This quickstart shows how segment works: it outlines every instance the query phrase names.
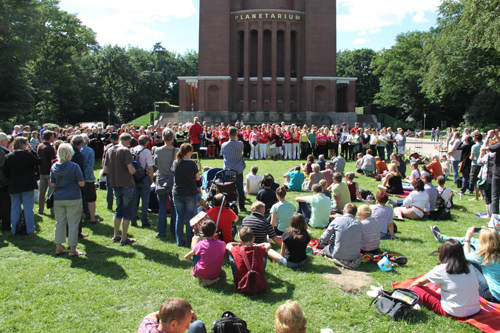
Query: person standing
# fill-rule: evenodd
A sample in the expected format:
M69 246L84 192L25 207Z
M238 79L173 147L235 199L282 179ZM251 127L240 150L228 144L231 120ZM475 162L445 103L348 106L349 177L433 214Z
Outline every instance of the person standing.
M107 208L108 210L112 210L113 206L114 196L113 189L110 184L110 178L108 173L106 176L106 194ZM109 139L110 143L104 148L104 150L102 158L102 165L104 165L104 157L109 149L111 149L116 145L118 144L118 134L114 132L109 134Z
M8 190L11 200L11 207L10 211L12 226L12 233L16 234L16 227L20 220L21 216L21 204L23 207L26 226L26 231L28 235L36 235L34 220L34 190L38 187L34 172L34 167L38 165L42 164L42 160L31 151L31 147L28 141L25 137L16 137L13 145L14 151L6 156L3 168L4 176L8 178Z
M37 146L37 155L42 159L42 163L39 167L40 181L40 185L38 202L39 206L38 211L39 214L43 214L45 205L45 201L47 190L52 190L49 186L50 182L50 170L52 162L56 160L56 153L54 149L51 144L54 142L54 133L48 130L48 126L44 124L43 138L43 142Z
M203 130L202 126L199 123L199 119L200 118L196 117L194 118L194 122L193 124L189 126L188 130L189 132L190 142L193 147L193 151L197 153L199 153L201 142L201 141Z
M454 184L457 184L457 181L459 177L459 166L461 159L462 154L460 150L457 150L461 143L459 131L455 131L453 135L452 141L452 145L448 152L448 156L449 156L452 163L452 167L454 182Z
M132 149L132 153L138 157L141 168L148 170L149 177L147 176L139 183L135 183L135 196L133 206L131 225L133 226L137 226L138 203L140 198L142 204L141 217L142 227L145 228L151 226L147 216L149 204L150 190L151 185L154 181L153 162L151 151L144 146L148 143L148 135L140 135L138 142L140 144Z
M499 214L499 206L500 184L500 145L498 133L493 130L490 130L487 137L484 145L482 149L489 152L496 153L495 158L495 166L493 170L492 183L491 208L491 214ZM493 141L495 137L496 144L490 145L490 141Z
M117 207L114 216L114 229L113 242L120 242L122 246L134 243L137 240L126 237L132 215L133 207L133 202L135 195L135 185L133 177L135 170L133 164L134 160L130 151L128 148L132 139L131 135L127 133L122 133L119 139L120 143L113 148L108 150L105 156L103 173L110 175L110 183L113 188ZM119 235L120 227L122 224L122 232L120 237Z
M229 131L230 140L222 145L221 150L221 154L223 157L224 164L224 169L228 169L235 170L237 174L236 177L236 182L238 191L239 201L239 205L240 211L246 211L245 204L245 200L243 188L243 173L246 167L246 165L242 155L244 146L243 143L237 140L237 128L231 127Z
M0 218L2 221L2 231L11 231L11 220L10 216L11 208L11 201L10 196L8 190L8 178L4 176L3 170L5 158L9 153L7 147L9 143L9 137L4 133L0 132Z
M83 134L83 144L81 147L81 152L85 158L85 167L84 171L85 185L83 189L83 195L84 205L86 205L89 212L89 219L91 225L99 223L101 221L96 219L96 203L97 197L95 185L94 186L95 180L94 171L95 153L93 149L88 147L89 137L85 134Z

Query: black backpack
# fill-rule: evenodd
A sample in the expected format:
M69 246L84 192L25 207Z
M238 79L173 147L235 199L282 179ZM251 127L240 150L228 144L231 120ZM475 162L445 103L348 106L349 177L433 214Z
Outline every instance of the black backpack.
M370 306L375 302L375 306L382 314L386 314L394 320L397 321L401 319L408 319L409 317L411 308L416 305L419 300L418 294L413 291L409 289L403 288L397 288L391 292L383 290L371 301Z
M145 168L142 168L139 160L139 156L145 148L143 148L137 152L133 152L132 155L134 160L133 164L135 171L134 175L133 176L135 183L140 184L144 181L142 180L147 177L148 173Z
M21 213L20 219L17 224L16 227L16 235L26 235L27 233L27 229L24 217L24 210L22 210Z
M246 321L242 319L237 317L232 311L227 311L222 314L221 318L216 321L212 330L211 333L249 333L251 332L247 327Z

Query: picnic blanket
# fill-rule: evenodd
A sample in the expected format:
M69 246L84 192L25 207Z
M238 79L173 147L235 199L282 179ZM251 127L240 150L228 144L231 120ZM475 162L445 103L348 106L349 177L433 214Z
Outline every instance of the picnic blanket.
M459 320L462 322L468 323L485 332L490 333L495 333L500 332L500 304L492 303L480 297L480 305L481 309L479 313L472 317L466 320ZM415 277L392 285L393 288L408 288L412 282L420 277ZM426 286L435 291L439 292L439 286L428 283Z
M403 190L403 194L392 194L392 195L400 197L404 197L405 198L413 191Z
M311 249L312 253L317 255L321 255L321 251L323 250L318 248L318 247L320 239L319 238L317 239L310 240L309 244L308 242L308 247Z

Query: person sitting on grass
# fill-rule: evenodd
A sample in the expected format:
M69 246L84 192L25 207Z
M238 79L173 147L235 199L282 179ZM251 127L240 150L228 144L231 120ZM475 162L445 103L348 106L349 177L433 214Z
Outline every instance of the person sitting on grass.
M300 166L295 166L295 167L291 169L286 173L283 176L283 178L286 178L285 185L287 185L290 191L295 191L299 192L302 191L302 184L305 178L305 174L300 171Z
M286 232L282 236L281 252L279 253L270 248L267 256L273 260L288 268L297 268L305 265L307 256L306 249L310 239L307 229L307 224L303 215L301 214L294 214L290 221L290 225Z
M295 200L299 203L297 213L301 213L306 218L306 222L312 227L317 228L325 228L328 224L331 211L331 201L322 193L323 188L318 184L312 186L313 195L304 197L297 197Z
M353 181L355 177L355 176L354 172L349 172L347 173L346 174L346 183L348 187L350 195L351 201L352 202L358 201L362 201L363 200L362 196L360 192L358 183Z
M295 301L288 300L285 304L281 305L275 312L275 319L274 323L275 333L305 333L306 331L307 320L301 306Z
M338 217L334 219L323 233L320 239L319 247L323 249L321 254L332 259L333 262L338 265L347 268L357 268L361 263L361 258L360 254L363 228L361 222L355 218L357 212L357 208L354 204L350 203L345 205L342 217Z
M439 195L443 200L446 208L451 208L453 204L452 199L454 195L453 190L450 188L446 188L445 186L446 180L444 176L439 176L437 179L438 186L437 190Z
M271 208L270 212L271 224L274 228L277 235L280 236L287 230L290 224L290 220L293 215L295 210L295 206L290 202L285 200L286 195L287 191L287 185L281 186L276 190L276 196L279 202L274 204Z
M341 173L343 176L344 172L346 163L343 152L340 155L333 159L331 163L334 165L334 171L337 172Z
M248 271L243 258L241 249L243 249L251 265L254 255L257 255L257 264L256 271L263 275L267 260L267 252L271 249L271 245L269 243L255 244L255 239L253 231L248 227L242 227L240 230L238 235L239 239L239 243L234 242L226 244L226 248L230 253L229 258L235 285L236 284L237 286L241 279L245 276Z
M263 181L266 177L270 177L272 180L273 181L270 187L273 191L277 191L276 190L280 185L279 183L275 182L275 180L271 173L266 173L265 175L264 173ZM260 186L260 189L264 189L264 183L262 182Z
M365 156L363 156L361 165L361 169L364 175L366 176L370 176L374 174L376 170L376 164L375 159L373 155L373 151L370 149L368 149Z
M201 286L209 286L219 281L221 271L225 256L225 243L214 238L216 230L216 224L212 221L206 221L202 223L201 229L206 239L202 241L199 236L194 236L191 245L192 249L186 254L184 258L193 262L195 267L191 270L191 275L200 279L199 284Z
M460 320L468 318L476 314L480 311L479 293L478 291L479 285L477 277L473 270L472 266L466 258L461 244L457 240L449 239L440 247L439 258L440 264L436 266L429 272L423 276L417 279L410 285L410 289L419 295L421 303L432 310L438 315L451 317ZM441 294L425 286L429 282L436 284L441 288Z
M328 189L327 191L328 186L327 181L323 179L319 181L319 186L320 184L323 190L323 194L331 200L332 196L331 192Z
M258 193L256 197L257 200L263 202L265 205L265 214L269 214L269 212L272 206L278 201L276 197L276 193L275 191L271 189L271 185L274 183L274 179L272 177L266 176L268 177L265 176L262 183L264 185L264 189L261 189Z
M383 175L388 171L387 166L384 160L381 160L380 156L376 156L375 158L376 164L376 174L379 175Z
M326 163L325 158L323 154L321 154L320 156L319 154L318 160L316 164L318 164L320 167L320 171L324 171L326 168Z
M401 174L399 172L396 164L390 163L387 174L383 180L382 185L378 185L378 188L383 191L385 191L391 194L402 194L404 193Z
M358 153L357 155L356 168L356 173L361 174L363 174L363 172L361 168L363 160L363 155L362 153Z
M206 333L206 329L204 324L202 321L198 320L196 315L193 311L191 305L186 301L180 298L171 298L163 303L159 311L150 314L145 317L139 326L138 333L150 333L173 332L177 332L182 333L189 329L188 333Z
M423 175L424 189L427 194L428 194L429 198L428 204L426 208L426 213L429 217L433 211L435 211L437 203L438 191L436 187L432 184L432 180L433 178L431 174L427 173Z
M386 191L379 190L376 195L377 205L369 206L372 212L371 216L376 219L379 223L380 229L380 239L383 240L391 239L395 239L395 225L393 221L393 207L385 205L390 197Z
M251 171L246 177L246 181L245 194L257 194L259 190L262 180L262 176L257 174L258 170L258 166L253 166L251 167Z
M307 163L303 163L301 164L302 168L302 171L307 175L311 174L312 172L312 165L314 162L314 155L311 154L307 156Z
M228 202L222 198L225 196L221 193L215 195L212 202L213 202L214 207L206 210L207 215L209 216L211 220L217 223L217 219L219 218L219 222L217 228L221 230L222 234L222 239L226 244L233 241L233 235L232 230L233 222L236 223L239 219L233 210L227 208L228 206ZM221 207L223 200L225 206Z
M341 210L347 203L351 203L351 195L347 184L342 181L342 174L337 172L333 176L333 183L329 188L332 192L333 203L336 210Z
M404 217L415 220L420 219L424 216L426 207L427 207L429 201L429 197L424 188L424 182L420 179L416 179L413 183L413 187L414 189L403 202L403 206L395 208L394 212L396 216L400 219L404 219Z
M416 162L414 162L410 164L411 172L410 176L406 177L404 181L406 183L412 184L414 180L422 178L419 170L418 169L418 163ZM411 186L408 190L412 190Z
M334 166L332 162L327 162L326 165L326 169L320 172L323 174L323 179L326 180L327 184L327 187L331 185L333 182L333 180Z
M362 224L362 229L361 252L372 252L377 250L380 244L380 229L378 220L372 216L372 212L370 206L366 205L361 205L358 209L357 215Z
M432 162L427 165L427 169L432 173L433 177L433 179L437 180L438 177L443 175L443 172L442 167L439 160L439 155L435 154L431 156Z
M246 226L252 229L253 233L255 236L257 243L263 243L268 242L268 239L273 241L279 246L281 246L282 241L276 234L273 228L268 220L264 217L265 211L265 204L259 201L257 201L252 204L251 209L251 215L244 218L242 222L242 226Z
M446 178L448 178L450 173L450 163L448 159L446 154L443 154L440 159L440 163L443 175Z
M319 183L320 180L323 179L323 175L320 171L320 165L316 164L313 164L312 167L312 173L309 174L309 181L306 183L304 184L307 184L307 188L310 192L312 187L312 186Z

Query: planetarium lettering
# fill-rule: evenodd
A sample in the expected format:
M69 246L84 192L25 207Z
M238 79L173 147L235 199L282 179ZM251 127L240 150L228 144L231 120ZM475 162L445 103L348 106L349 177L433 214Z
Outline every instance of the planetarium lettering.
M261 13L257 13L259 14L247 14L235 15L235 21L242 20L247 20L266 19L290 20L300 21L302 16L298 15L289 14Z

